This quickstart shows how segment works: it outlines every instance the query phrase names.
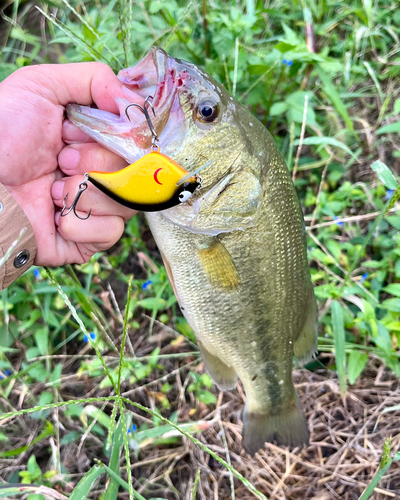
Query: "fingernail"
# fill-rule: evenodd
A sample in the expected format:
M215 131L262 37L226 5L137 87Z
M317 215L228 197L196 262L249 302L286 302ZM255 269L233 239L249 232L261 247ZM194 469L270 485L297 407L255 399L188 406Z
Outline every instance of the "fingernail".
M68 120L63 122L62 134L64 142L70 142L68 143L79 142L86 142L89 138L89 136L70 121Z
M78 165L80 158L80 152L72 146L67 146L60 152L58 160L60 168L64 171L68 171L69 174L71 170L76 169Z
M58 180L53 183L51 190L51 194L53 199L56 200L61 200L63 196L64 187L65 185L65 181L63 180Z
M55 224L58 228L59 225L59 222L61 214L61 212L56 212L55 215Z

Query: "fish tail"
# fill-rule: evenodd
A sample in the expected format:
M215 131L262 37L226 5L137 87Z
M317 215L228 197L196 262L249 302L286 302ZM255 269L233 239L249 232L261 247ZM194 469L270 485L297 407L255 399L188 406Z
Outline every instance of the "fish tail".
M288 408L284 408L281 412L277 413L269 411L262 413L249 412L245 406L243 417L243 431L242 435L244 450L252 456L263 446L265 442L274 442L279 445L288 446L292 448L300 446L307 445L309 441L309 434L305 417L297 396L294 397L293 404Z

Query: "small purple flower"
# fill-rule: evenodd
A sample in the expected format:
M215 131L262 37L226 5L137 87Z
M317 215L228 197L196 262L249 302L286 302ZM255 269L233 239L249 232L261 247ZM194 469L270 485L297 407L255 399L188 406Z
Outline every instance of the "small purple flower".
M283 59L282 64L287 65L289 68L293 63L293 61L291 60Z
M142 285L142 289L145 290L146 290L152 285L153 281L149 280L145 282Z
M127 434L135 433L137 429L137 426L135 424L131 424L133 425L128 429Z
M34 276L36 279L40 279L41 277L40 272L38 268L35 268L33 272Z
M368 277L369 275L368 273L364 273L360 279L360 283L364 282Z
M392 195L393 197L394 191L395 190L390 189L386 192L385 196L385 200L387 200L391 199Z
M340 221L336 223L338 226L343 226L344 224L344 222ZM334 216L334 219L335 221L339 219L337 216Z

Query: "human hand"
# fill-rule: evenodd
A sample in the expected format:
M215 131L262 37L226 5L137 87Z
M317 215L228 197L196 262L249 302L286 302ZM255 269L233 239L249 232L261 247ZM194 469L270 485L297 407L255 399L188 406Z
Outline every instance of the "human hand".
M63 199L68 192L67 206L71 204L77 192L84 173L92 170L113 171L123 168L127 164L123 159L90 140L88 136L64 118L64 108L70 101L87 106L94 102L100 109L117 113L115 97L127 97L121 89L122 85L109 67L101 63L79 63L75 64L31 66L18 70L0 84L0 181L22 207L34 230L37 246L35 264L55 266L86 262L96 252L105 250L117 242L123 233L124 221L133 216L133 211L113 201L90 184L78 203L77 211L83 217L92 209L91 216L85 222L72 215L60 218L59 207L63 207Z

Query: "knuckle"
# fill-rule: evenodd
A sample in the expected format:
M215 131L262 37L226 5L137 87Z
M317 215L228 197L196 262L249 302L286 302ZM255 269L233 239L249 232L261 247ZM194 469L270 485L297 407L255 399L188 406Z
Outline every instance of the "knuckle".
M108 216L104 218L104 239L101 245L105 248L109 248L115 244L119 240L123 233L124 229L124 222L122 218L118 216Z

